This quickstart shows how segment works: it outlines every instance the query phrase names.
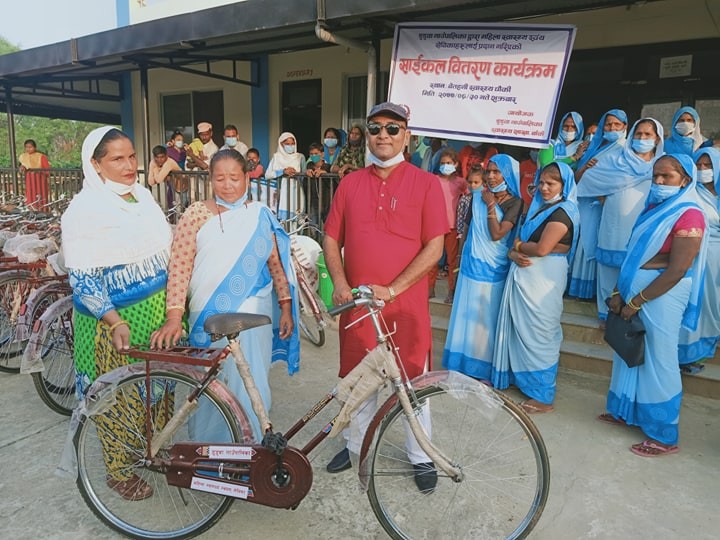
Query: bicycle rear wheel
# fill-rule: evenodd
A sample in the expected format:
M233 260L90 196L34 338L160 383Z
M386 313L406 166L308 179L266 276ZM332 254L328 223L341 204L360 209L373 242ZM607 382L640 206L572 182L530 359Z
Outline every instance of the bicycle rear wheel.
M299 313L298 324L303 333L310 342L319 347L323 346L325 342L325 334L322 320L322 316L319 305L309 292L309 285L305 282L301 280L305 279L298 275L299 287Z
M47 329L40 345L40 355L44 367L43 371L32 373L34 385L42 401L57 413L70 416L77 402L75 390L74 343L73 320L73 306L70 302L67 307L61 311L50 321L44 321Z
M232 498L204 492L169 486L163 472L142 465L147 447L144 406L138 418L137 405L138 399L144 399L146 385L144 372L139 372L120 380L114 390L114 403L102 414L82 419L75 436L79 472L77 484L85 501L94 513L108 526L123 534L133 538L166 539L190 538L212 527L228 509L233 502ZM172 440L159 452L161 457L177 441L203 440L215 443L240 442L240 432L234 419L224 401L209 388L199 397L199 404L194 413L179 427ZM150 373L153 402L151 418L153 434L158 432L196 386L196 379L178 371L154 370ZM129 502L108 486L108 472L111 468L114 473L136 474L152 487L154 493L148 499ZM116 448L125 454L122 460L115 460L106 465L102 444ZM115 461L122 461L132 465L118 466Z
M548 494L550 473L547 452L538 430L521 408L502 393L496 392L503 402L492 421L475 409L438 386L430 386L417 391L418 399L429 406L432 423L431 436L433 444L454 464L462 469L465 478L458 484L438 470L437 488L430 494L420 493L414 481L413 469L405 450L404 414L399 403L390 410L375 433L374 448L368 457L370 461L368 495L373 511L387 533L394 539L441 538L524 538L536 524L544 508Z
M18 311L30 289L26 282L31 272L22 270L9 272L0 278L0 371L10 373L19 373L25 341L16 341L16 331L18 319Z

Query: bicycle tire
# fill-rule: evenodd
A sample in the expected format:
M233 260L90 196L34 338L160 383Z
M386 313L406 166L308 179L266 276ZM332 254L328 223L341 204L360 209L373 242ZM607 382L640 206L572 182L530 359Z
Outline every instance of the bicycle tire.
M438 482L434 492L426 494L419 492L414 480L413 470L404 447L405 438L404 415L399 403L391 408L372 435L374 444L368 457L370 461L368 495L371 506L383 529L394 539L427 538L525 538L536 524L545 506L549 489L550 472L547 452L538 429L523 410L504 394L497 392L503 403L493 421L438 386L429 386L416 392L420 401L429 404L432 421L432 442L450 461L463 469L464 479L458 484L438 470Z
M17 282L22 283L31 275L29 271L19 270L15 271L9 271L4 275L0 277L0 371L8 373L19 373L25 343L15 341L15 336L17 324L17 318L13 319L12 315L15 289L12 285Z
M42 371L32 373L33 383L41 399L49 408L58 413L66 416L70 416L77 403L75 386L73 307L71 303L50 321L44 321L47 329L40 345L40 355L44 367Z
M115 531L132 538L155 539L182 539L194 537L212 527L228 510L234 499L226 496L169 486L162 472L156 471L135 462L131 469L154 489L151 497L138 501L127 501L107 485L107 471L102 452L98 421L82 417L74 438L78 467L77 485L85 502L97 517ZM240 431L230 409L212 389L208 388L200 397L197 409L178 430L169 444L160 453L167 452L174 442L198 440L192 431L212 429L217 432L211 439L213 443L240 442ZM143 413L142 429L138 430L133 422L127 418L127 399L137 399L139 387L145 389L145 372L139 371L119 380L113 390L115 397L120 399L100 416L115 422L120 429L125 428L126 434L120 444L140 460L145 456L146 444ZM150 375L152 387L157 393L157 402L174 401L169 405L158 406L161 412L164 406L171 411L184 402L187 394L196 388L197 379L179 370L167 369L152 369ZM105 431L107 441L113 442L112 432ZM135 434L135 441L128 441L127 433Z
M309 286L302 276L298 275L299 291L299 311L298 324L305 337L314 345L321 348L325 342L325 332L322 323L322 315L317 301L308 294Z

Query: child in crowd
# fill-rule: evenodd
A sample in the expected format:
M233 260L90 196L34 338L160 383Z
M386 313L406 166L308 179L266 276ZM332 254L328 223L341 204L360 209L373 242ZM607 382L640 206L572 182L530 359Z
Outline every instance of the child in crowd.
M257 179L263 177L264 173L264 168L260 161L260 157L259 150L255 148L250 148L247 152L247 164L246 166L249 179Z
M318 143L312 143L309 147L308 156L309 154L306 171L307 176L312 177L316 177L328 172L329 174L331 165L324 160L324 150L322 145Z
M448 221L451 228L450 232L445 235L444 246L446 256L448 287L448 293L444 303L451 303L454 293L458 251L458 244L456 226L457 216L456 212L460 197L467 192L466 182L457 172L459 165L456 151L452 148L445 148L440 154L438 176L443 194ZM438 274L437 264L429 273L429 297L435 297L434 289Z
M464 245L466 238L469 225L472 219L472 203L473 193L478 193L482 189L484 182L483 180L484 170L480 167L470 169L467 178L467 185L468 191L460 197L457 207L456 228L456 235L458 242L458 247L457 268L459 268Z

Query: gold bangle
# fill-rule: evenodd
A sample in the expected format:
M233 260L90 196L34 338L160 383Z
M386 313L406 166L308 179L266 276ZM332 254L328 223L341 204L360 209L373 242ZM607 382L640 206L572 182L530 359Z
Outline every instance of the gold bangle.
M285 304L290 304L292 301L293 300L289 297L285 298L283 298L278 300L278 304L279 306L283 306Z
M110 325L109 329L110 333L113 333L115 329L119 327L120 326L125 325L129 327L127 328L131 328L129 322L123 319L121 319L115 323L111 325Z
M616 296L620 294L619 291L616 290L611 293L611 297L614 296Z
M632 299L630 299L627 303L626 305L632 309L636 311L638 311L642 308L640 306L636 306L632 301Z
M642 289L639 293L640 298L644 301L642 302L649 302L650 300L646 298L643 294L643 293Z
M515 252L516 250L519 254L519 247L522 243L523 242L519 239L516 239L514 246Z
M389 302L391 303L395 301L396 297L395 291L393 287L389 285L387 287L390 297Z

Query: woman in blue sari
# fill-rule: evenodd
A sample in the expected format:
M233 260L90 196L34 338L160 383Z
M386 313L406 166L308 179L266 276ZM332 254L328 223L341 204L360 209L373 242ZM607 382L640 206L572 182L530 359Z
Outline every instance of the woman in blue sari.
M168 274L168 288L165 324L152 336L151 346L174 346L182 334L181 320L188 300L189 339L192 346L221 347L227 343L224 339L213 344L202 326L210 316L219 313L253 313L268 315L274 323L241 332L238 338L265 407L269 412L271 403L269 372L271 361L286 360L290 375L297 371L299 363L299 343L297 329L294 324L297 310L295 276L290 258L290 240L267 206L259 202L248 200L244 157L234 150L221 150L214 155L209 168L215 198L192 204L180 218L172 245ZM221 378L238 398L248 415L256 439L261 440L263 435L235 363L230 359L224 362ZM200 410L193 416L196 439L215 440L203 416L209 412Z
M707 139L701 134L700 127L700 116L693 107L685 106L677 110L672 119L672 127L670 136L665 140L665 152L669 154L672 153L679 153L691 156L700 148L706 145Z
M714 356L720 333L720 295L717 287L720 282L720 217L718 191L720 187L720 151L714 148L704 148L695 153L694 159L698 170L697 177L697 189L700 205L706 217L708 246L702 307L697 328L694 332L681 327L678 347L680 367L683 372L694 373L701 371L704 367L701 361Z
M644 457L654 457L678 452L678 425L682 395L682 386L677 357L678 329L681 325L692 330L697 329L703 286L706 250L705 219L697 201L696 186L696 166L687 154L673 154L660 157L653 166L653 181L645 209L635 224L628 245L627 255L622 265L616 289L609 301L609 308L626 320L637 313L646 328L644 364L631 368L616 354L613 360L613 369L606 407L608 412L599 416L599 420L613 424L639 426L649 439L631 446L631 452Z
M571 277L568 292L570 296L586 299L593 299L596 295L596 276L597 272L595 257L596 231L591 230L599 223L601 208L600 202L596 199L578 198L578 204L580 212L581 227L578 245L572 264ZM601 130L596 136L592 138L588 147L578 161L575 176L578 183L586 170L596 165L600 159L606 160L611 159L622 153L627 133L627 116L625 112L619 109L612 109L603 114L598 123ZM590 240L587 252L585 248L584 235L585 223L589 223Z
M569 263L577 243L579 216L575 196L575 184L573 171L567 164L554 162L544 167L540 173L538 185L525 221L509 255L512 262L507 276L499 313L491 377L491 382L496 388L503 389L514 383L529 399L521 404L528 413L545 413L553 410L562 331L560 324Z
M578 185L578 197L582 223L582 241L586 253L595 255L597 266L597 300L598 314L601 320L607 319L607 307L604 301L610 294L617 281L620 266L625 258L625 249L633 224L642 210L650 187L653 162L663 153L663 126L651 117L637 121L633 126L621 153L599 160L597 164L585 171ZM596 206L600 200L603 206Z
M573 111L565 114L561 119L558 130L558 137L552 142L554 161L562 161L574 167L575 163L580 159L589 143L583 140L584 134L584 125L582 116L578 113Z
M480 188L473 191L471 221L461 257L460 269L443 357L443 366L480 379L490 379L498 311L506 277L510 264L507 254L512 244L514 228L522 213L522 200L519 193L519 163L509 155L499 154L490 158L487 167L487 189ZM478 170L473 170L470 174L483 174Z

